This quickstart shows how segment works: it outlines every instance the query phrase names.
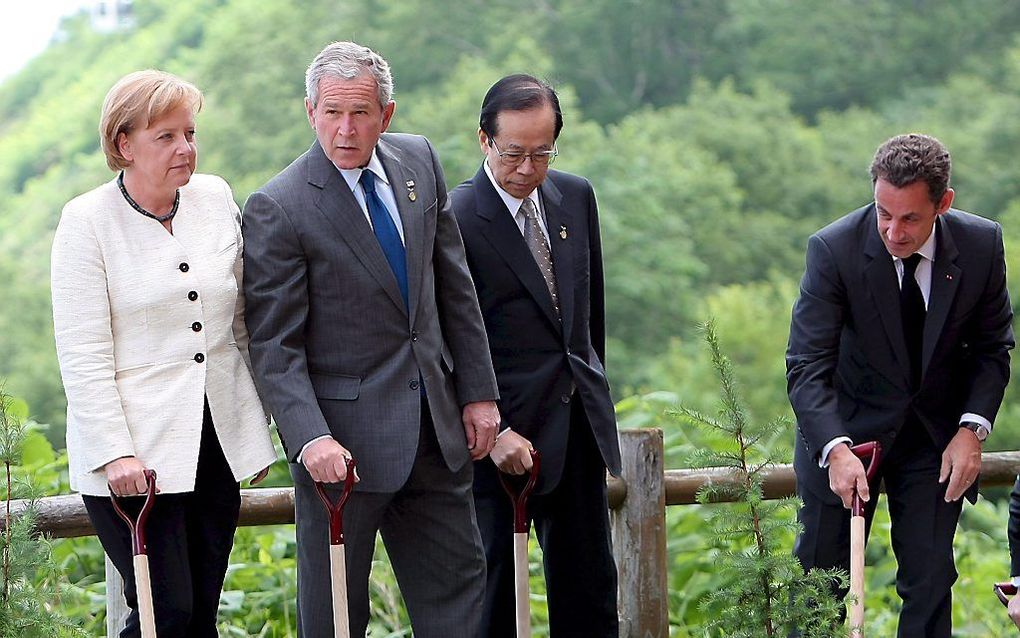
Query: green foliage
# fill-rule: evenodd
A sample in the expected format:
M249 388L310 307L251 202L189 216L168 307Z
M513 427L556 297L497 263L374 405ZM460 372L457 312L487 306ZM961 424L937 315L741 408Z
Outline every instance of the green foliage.
M29 439L26 423L18 413L24 413L24 404L15 402L0 389L0 469L3 473L0 489L3 495L0 531L0 638L40 638L84 636L76 624L67 619L53 602L59 602L58 572L51 558L48 540L34 535L36 513L30 484L25 480L16 482L15 467L44 454L49 444L42 438ZM18 511L12 510L12 500L28 498L27 505Z
M736 506L709 510L707 518L710 528L723 547L716 558L716 570L729 584L706 595L700 605L713 612L706 626L710 634L731 637L785 636L797 627L805 637L829 637L838 623L842 603L833 597L833 584L844 584L845 575L837 571L812 569L806 574L782 541L799 527L793 516L797 506L796 498L765 502L763 491L763 472L774 464L773 456L762 442L769 440L789 424L781 418L762 424L750 422L738 393L731 362L723 353L714 323L710 321L704 327L705 339L709 346L721 389L721 407L717 418L681 404L672 414L687 423L708 429L715 444L694 450L688 465L695 468L725 468L736 478L735 482L708 483L698 493L698 501L704 505L716 500L733 500Z

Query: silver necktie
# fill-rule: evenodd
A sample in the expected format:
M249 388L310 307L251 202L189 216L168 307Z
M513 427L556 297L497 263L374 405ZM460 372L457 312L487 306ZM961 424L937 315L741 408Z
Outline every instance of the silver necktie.
M539 267L551 296L554 308L558 317L560 312L556 282L554 273L550 247L547 239L541 228L538 216L538 212L533 200L525 197L520 210L524 213L525 219L524 239L526 244Z

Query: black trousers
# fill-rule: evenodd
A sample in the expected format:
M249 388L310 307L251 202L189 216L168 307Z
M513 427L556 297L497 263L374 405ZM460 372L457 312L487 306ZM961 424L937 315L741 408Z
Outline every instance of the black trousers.
M953 552L953 541L962 506L962 499L948 504L944 500L947 484L938 484L942 455L920 423L915 421L905 426L892 448L882 461L865 511L866 529L869 534L879 495L877 485L884 478L890 511L892 547L897 560L896 589L902 601L897 638L951 638L952 588L957 576ZM825 504L808 489L801 489L804 504L798 517L805 530L798 539L794 551L805 569L837 567L849 570L850 535L849 530L850 512L842 507ZM845 597L845 589L837 594Z
M156 630L159 638L217 638L216 621L218 605L238 518L240 502L239 486L232 475L216 436L207 403L204 415L195 492L175 494L158 494L146 525L147 554L150 566ZM117 516L109 497L82 496L88 515L106 552L125 581L124 594L131 611L120 638L140 637L140 632L130 533L127 525ZM135 517L143 504L143 497L121 499L128 514Z
M606 468L579 399L575 397L571 407L571 422L563 473L559 483L547 493L529 497L528 506L543 553L551 638L618 638L617 575L611 544L606 487ZM513 508L507 493L498 490L475 491L475 510L487 560L487 583L480 638L512 638L516 635L513 548ZM497 471L490 460L476 463L476 471Z

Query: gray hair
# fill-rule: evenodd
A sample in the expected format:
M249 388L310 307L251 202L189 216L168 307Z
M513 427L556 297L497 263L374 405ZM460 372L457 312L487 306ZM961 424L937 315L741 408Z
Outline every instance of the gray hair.
M376 82L380 106L384 108L390 101L393 90L393 81L388 63L370 48L348 41L330 43L317 55L307 69L305 80L307 97L314 108L317 104L319 93L319 82L327 76L351 80L363 75L370 75Z

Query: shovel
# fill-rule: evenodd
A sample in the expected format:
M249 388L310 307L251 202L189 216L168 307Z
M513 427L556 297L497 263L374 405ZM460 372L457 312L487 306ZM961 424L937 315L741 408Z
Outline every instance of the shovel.
M1013 596L1017 594L1019 588L1011 582L1005 582L1001 583L997 583L992 587L999 600L1003 605L1008 607L1010 601L1009 596Z
M346 573L346 562L343 529L343 509L351 494L355 481L355 469L356 461L349 457L346 461L346 476L342 492L336 503L332 502L323 484L317 481L313 484L329 516L331 585L334 633L334 638L350 638Z
M141 634L142 638L156 638L153 603L148 558L146 553L145 524L154 503L156 484L156 471L147 468L144 472L147 485L146 499L135 521L121 507L117 497L111 489L111 499L115 512L128 524L132 538L132 549L136 591Z
M854 601L849 611L851 638L864 636L864 577L865 555L865 530L864 503L855 489L852 501L850 530L851 534L850 563L850 593L853 597ZM863 460L871 458L866 470L867 481L871 481L879 465L881 454L881 446L876 440L854 446L849 449L858 457Z
M531 638L530 612L529 571L529 558L528 545L530 526L526 506L528 498L533 491L538 478L540 467L540 453L533 449L531 453L533 464L524 487L518 493L501 471L499 478L513 505L514 513L514 565L516 612L516 638Z

